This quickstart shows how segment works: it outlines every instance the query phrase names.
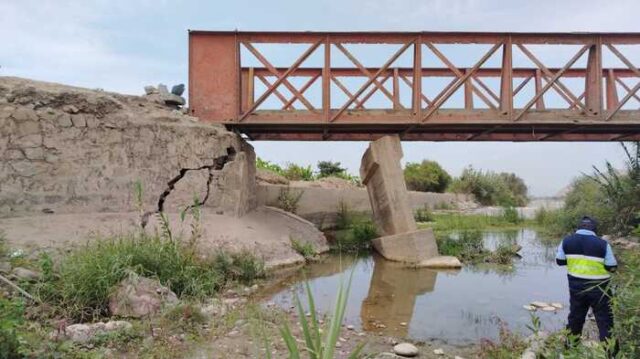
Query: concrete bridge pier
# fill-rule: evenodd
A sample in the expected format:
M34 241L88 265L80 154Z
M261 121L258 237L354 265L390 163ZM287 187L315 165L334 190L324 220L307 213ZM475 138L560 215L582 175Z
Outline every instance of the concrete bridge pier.
M408 194L400 161L403 155L399 136L393 135L383 137L370 143L369 147L362 157L360 172L363 184L367 187L375 223L381 236L373 240L373 246L383 257L389 260L411 263L417 265L441 267L459 267L460 263L456 258L446 257L438 257L438 247L431 228L418 230L409 201Z

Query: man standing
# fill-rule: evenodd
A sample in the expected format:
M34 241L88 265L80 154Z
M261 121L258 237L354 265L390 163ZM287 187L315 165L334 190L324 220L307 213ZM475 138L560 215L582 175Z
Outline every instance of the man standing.
M581 335L588 309L592 308L599 331L599 341L605 341L610 337L613 324L613 316L610 299L612 293L609 287L610 273L616 271L617 263L610 244L596 235L597 221L585 215L580 221L577 232L564 238L558 249L556 260L558 265L567 266L570 297L570 309L567 328L571 333L574 340L578 339Z

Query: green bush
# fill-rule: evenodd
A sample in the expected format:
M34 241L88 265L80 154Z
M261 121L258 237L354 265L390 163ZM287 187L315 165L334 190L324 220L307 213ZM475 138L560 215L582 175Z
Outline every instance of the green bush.
M290 180L297 181L310 181L314 180L313 170L312 172L311 166L304 167L293 163L288 163L284 169L282 175L286 178Z
M360 221L353 223L346 229L337 231L335 235L335 242L333 247L345 252L353 252L369 250L371 247L371 240L378 237L377 230L374 224L369 220L365 221Z
M441 255L458 257L462 262L473 262L483 258L486 256L487 252L484 247L482 232L478 231L470 230L468 231L463 231L455 235L450 234L446 235L437 235L436 238L438 246L438 250Z
M18 327L24 323L24 303L16 300L11 300L4 298L0 298L0 359L7 359L22 358L20 338L18 334Z
M257 159L256 157L256 168L270 171L282 176L284 176L284 171L282 167L278 165L262 159L258 157Z
M463 170L461 175L452 181L449 190L453 192L460 193L473 194L476 199L480 204L485 205L518 206L524 206L528 201L527 192L527 188L523 180L518 177L514 174L506 173L497 173L490 171L485 172L468 167Z
M282 189L281 187L279 195L277 199L276 207L288 212L293 213L297 212L299 202L303 194L303 190L293 190L288 186Z
M301 241L297 240L293 238L289 238L293 249L307 260L311 259L315 256L316 252L314 247L312 243L308 242L305 243Z
M210 258L203 258L195 254L194 249L183 245L179 242L164 240L157 236L131 235L120 237L97 240L75 250L63 259L55 272L45 267L42 281L35 285L35 294L40 300L53 305L70 318L84 320L102 316L107 314L108 297L113 287L131 273L157 279L181 297L203 298L214 294L230 281L236 280L245 283L264 276L264 264L246 252L231 255L219 253ZM42 261L43 265L55 268L47 261Z
M346 172L345 168L340 167L340 162L320 161L317 166L319 171L318 177L340 176Z
M423 208L420 208L414 211L414 218L416 222L430 222L434 220L434 216L431 210L425 205Z
M435 161L424 160L420 163L407 163L404 172L405 181L409 190L428 192L434 192L443 193L451 181L451 176Z
M519 211L518 213L517 209L512 206L505 206L507 207L503 207L502 215L505 221L509 223L516 224L520 223L524 220L520 217Z

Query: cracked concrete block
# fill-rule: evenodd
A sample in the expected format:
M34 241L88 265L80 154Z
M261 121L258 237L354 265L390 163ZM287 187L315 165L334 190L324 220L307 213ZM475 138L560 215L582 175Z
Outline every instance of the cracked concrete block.
M386 259L396 261L412 263L418 263L438 255L438 250L436 241L432 230L429 228L380 237L373 240L372 244L376 250Z
M71 120L73 124L74 127L78 127L78 128L87 126L87 123L85 118L83 115L75 114L73 115L71 115Z
M389 235L417 230L417 228L410 205L408 194L400 161L403 155L399 136L385 136L375 141L371 142L362 159L360 173L363 183L367 189L375 221L382 234Z
M24 151L26 158L32 160L42 160L46 157L45 156L44 150L40 147L35 147L37 148L25 148Z
M19 107L13 111L12 116L16 121L37 121L38 117L35 111L32 109L25 107Z
M64 128L71 127L73 124L72 120L70 115L66 113L61 113L57 118L57 125Z
M40 127L38 122L36 121L21 121L23 122L18 122L17 126L17 130L16 132L18 136L24 136L29 135L36 134L40 132Z

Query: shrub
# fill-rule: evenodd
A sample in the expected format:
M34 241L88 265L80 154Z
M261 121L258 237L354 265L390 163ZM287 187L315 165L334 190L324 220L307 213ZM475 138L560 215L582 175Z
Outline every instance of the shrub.
M404 175L408 190L428 192L444 192L450 183L451 181L451 176L435 161L424 160L420 163L408 163L404 170Z
M284 176L284 170L278 165L262 159L258 157L256 160L256 168L270 171L282 176Z
M442 236L436 236L439 253L446 256L457 256L461 261L468 262L473 262L485 257L487 253L484 247L482 236L482 232L478 231L462 231L457 236L449 234Z
M434 218L433 214L429 208L426 205L422 208L420 208L414 211L414 218L416 222L430 222L434 220Z
M312 243L308 242L305 243L290 237L290 241L293 249L307 260L311 259L315 256L316 252L314 247Z
M369 220L361 221L351 224L349 228L336 232L335 243L334 247L342 251L353 252L369 250L371 246L371 240L378 237L377 230L374 224Z
M319 171L318 177L322 178L323 177L335 176L338 177L346 172L345 168L340 167L340 162L320 161L317 166Z
M516 224L520 223L523 221L517 209L512 206L507 206L503 208L502 215L505 221L509 223Z
M300 200L304 192L301 190L295 191L288 186L284 188L281 188L280 193L277 199L276 207L288 212L292 213L296 213L298 206Z
M282 174L287 179L295 181L310 181L314 180L313 172L310 166L305 167L292 163L288 163L284 170Z
M24 322L24 303L16 300L11 300L4 298L0 298L0 359L5 359L22 358L20 338L18 334L18 327Z
M459 177L453 180L449 188L452 192L473 194L477 201L483 205L522 206L526 205L528 200L527 195L527 188L522 179L518 178L515 174L505 173L485 172L473 169L473 167L466 167Z

